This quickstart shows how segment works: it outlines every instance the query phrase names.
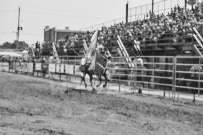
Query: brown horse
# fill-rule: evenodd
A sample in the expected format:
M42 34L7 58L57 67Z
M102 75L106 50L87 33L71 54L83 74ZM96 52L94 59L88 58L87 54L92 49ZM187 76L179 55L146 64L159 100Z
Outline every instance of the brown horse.
M93 90L94 92L95 90L95 89L92 84L93 75L96 75L99 79L100 82L99 83L97 86L98 88L102 82L102 77L101 79L102 75L105 79L105 85L104 83L103 87L106 87L107 83L107 82L109 79L107 77L107 68L108 62L112 57L109 51L107 50L105 50L104 53L100 54L101 53L96 53L91 62L92 63L85 63L84 65L80 65L79 69L82 73L81 79L81 83L83 80L86 88L87 86L85 79L86 74L88 74L90 78L90 83Z

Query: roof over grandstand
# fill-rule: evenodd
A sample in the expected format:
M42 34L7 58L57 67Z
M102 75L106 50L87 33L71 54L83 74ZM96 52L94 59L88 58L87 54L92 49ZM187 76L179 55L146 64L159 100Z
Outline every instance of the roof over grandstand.
M6 56L17 57L22 57L23 55L23 51L18 49L0 49L0 55Z
M13 52L0 52L0 55L6 56L17 57L22 57L22 54L20 54Z

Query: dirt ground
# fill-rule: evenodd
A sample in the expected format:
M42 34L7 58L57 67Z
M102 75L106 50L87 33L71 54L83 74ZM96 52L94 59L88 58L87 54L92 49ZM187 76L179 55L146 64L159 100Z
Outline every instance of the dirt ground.
M64 94L52 94L53 86L54 82L49 80L40 78L23 75L0 72L0 135L45 135L102 135L203 135L203 103L200 102L192 103L192 101L180 100L178 103L161 97L145 95L127 94L93 94L89 92L83 92L80 94L76 91L70 91ZM58 87L58 89L64 90L64 87Z

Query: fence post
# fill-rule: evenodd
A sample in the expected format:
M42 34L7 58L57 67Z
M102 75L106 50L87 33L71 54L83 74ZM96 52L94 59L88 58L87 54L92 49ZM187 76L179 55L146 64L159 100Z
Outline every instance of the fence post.
M123 72L119 73L119 81L118 79L119 89L119 93L120 91L120 77L121 75L120 74ZM124 57L121 57L121 61L123 58ZM119 57L119 59L120 59L120 58ZM119 61L119 63L120 63L120 62ZM122 71L123 71L123 70L122 69Z
M74 56L74 73L76 79L76 56Z
M198 98L200 94L200 71L199 69L198 80ZM201 58L199 58L199 66L201 63Z
M152 67L153 65L152 77L152 81L151 81L153 89L155 89L155 83L154 85L155 81L154 74L155 67L155 63L154 60L155 62L155 57L153 55L153 62Z
M70 57L69 55L67 59L68 61L68 66L71 62L70 61ZM67 74L69 75L69 80L71 83L71 74Z
M135 89L137 89L137 64L136 62L135 75ZM136 55L135 60L137 60L137 56Z
M119 77L119 81L118 79L119 89L119 93L120 91L120 74Z
M177 61L176 56L174 56L173 61L173 83L172 94L172 98L173 100L173 95L175 99L176 85L176 63Z

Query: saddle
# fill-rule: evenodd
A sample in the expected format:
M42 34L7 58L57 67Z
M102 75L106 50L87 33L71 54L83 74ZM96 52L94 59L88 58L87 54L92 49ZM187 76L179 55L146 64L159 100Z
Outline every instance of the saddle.
M85 72L89 67L90 65L91 64L86 62L84 65L80 65L79 68L80 71L83 72Z

